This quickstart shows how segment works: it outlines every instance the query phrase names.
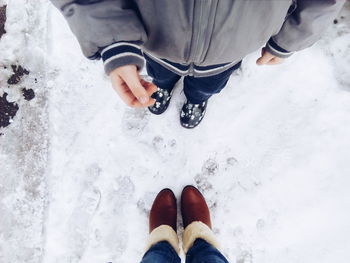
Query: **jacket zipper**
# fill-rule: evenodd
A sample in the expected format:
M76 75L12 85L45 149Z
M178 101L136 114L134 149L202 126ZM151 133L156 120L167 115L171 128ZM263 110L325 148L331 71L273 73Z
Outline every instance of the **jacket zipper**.
M194 50L192 56L192 60L196 60L198 56L198 50L200 50L199 45L203 45L202 44L199 40L201 39L199 38L203 38L203 34L201 24L202 24L203 8L203 4L201 0L195 2L200 4L198 8L200 11L198 19L196 19L197 23L195 26L196 29L197 27L197 34L196 34Z
M194 64L192 61L189 66L188 73L189 76L194 76Z
M203 36L203 43L201 51L198 58L199 63L202 63L204 60L209 48L211 40L211 36L213 32L215 24L215 19L217 11L218 5L218 1L220 0L209 0L208 3L207 9L209 10L206 26L204 29Z
M214 21L216 10L216 6L214 12L212 9L213 5L217 5L216 1L210 0L194 0L193 23L193 33L192 35L190 53L187 60L191 63L190 68L192 67L192 75L194 72L194 62L201 62L203 59L203 57L206 53L210 43L206 43L209 41L208 36L212 31L207 28L212 28Z

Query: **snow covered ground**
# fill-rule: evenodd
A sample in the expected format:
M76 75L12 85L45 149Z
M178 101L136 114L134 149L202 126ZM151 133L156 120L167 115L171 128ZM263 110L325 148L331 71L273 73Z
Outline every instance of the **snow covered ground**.
M223 251L232 263L260 263L349 262L350 240L350 75L350 8L345 9L336 23L326 33L323 39L311 48L294 55L284 65L273 67L259 67L254 64L259 51L247 57L240 71L233 75L226 90L211 99L206 117L197 129L187 130L180 127L178 114L184 99L180 82L168 111L162 116L151 115L147 110L128 109L115 94L103 72L101 62L86 61L62 16L45 0L32 1L10 0L8 6L6 33L0 40L0 95L6 91L9 95L9 99L18 103L19 110L11 125L1 131L0 144L0 262L20 263L97 262L129 263L140 261L147 236L148 211L157 192L165 187L171 187L178 196L185 185L194 184L203 192L211 208L214 230L222 244ZM3 67L15 63L23 64L31 73L17 85L8 87L4 84L11 73L9 67ZM21 98L19 90L23 87L32 87L36 93L36 98L29 102ZM179 234L183 230L179 223Z

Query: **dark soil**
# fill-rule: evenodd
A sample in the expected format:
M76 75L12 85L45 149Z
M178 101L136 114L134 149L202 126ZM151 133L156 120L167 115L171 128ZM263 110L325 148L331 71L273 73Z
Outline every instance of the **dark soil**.
M8 102L6 97L9 94L5 93L1 96L0 97L0 128L2 128L7 126L11 123L10 121L16 114L19 108L16 102Z
M30 72L26 69L19 65L20 66L15 65L11 65L12 69L14 73L8 80L8 84L13 85L19 83L21 79L24 75L28 75Z
M25 100L29 101L33 99L34 97L35 99L35 93L33 89L29 89L23 88L22 91L23 95L25 99Z
M6 33L4 26L5 26L6 18L6 5L1 7L0 8L0 37L1 39L2 35Z
M14 102L9 102L7 99L7 93L4 93L0 98L0 128L8 127L11 123L11 121L16 114L19 109L18 103ZM26 69L23 67L19 65L11 65L11 67L13 71L13 73L7 82L8 84L13 85L19 83L22 78L24 75L28 75L30 72ZM33 89L30 89L24 88L21 90L25 100L29 101L35 98L35 93ZM1 133L0 136L2 135Z

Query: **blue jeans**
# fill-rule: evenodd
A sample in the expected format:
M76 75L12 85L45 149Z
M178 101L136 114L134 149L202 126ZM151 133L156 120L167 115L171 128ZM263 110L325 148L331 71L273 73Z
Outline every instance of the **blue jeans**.
M209 99L213 95L220 92L226 85L231 75L236 69L240 68L241 62L240 62L228 69L223 72L213 76L206 77L202 77L184 76L184 92L188 101L194 104L198 104L203 102ZM175 73L164 67L148 56L144 55L146 62L146 67L148 75L153 78L153 83L159 87L171 91L181 76Z
M186 263L228 263L227 259L215 248L204 240L202 239L196 239L193 246L189 250L186 256ZM180 263L181 260L177 253L171 245L166 241L162 241L152 246L145 254L142 259L141 263Z

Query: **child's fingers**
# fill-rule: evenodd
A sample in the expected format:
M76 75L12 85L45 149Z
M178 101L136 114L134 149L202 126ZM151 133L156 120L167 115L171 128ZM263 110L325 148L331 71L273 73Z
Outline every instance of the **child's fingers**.
M110 76L112 82L112 86L124 103L128 105L128 106L132 106L135 105L135 100L137 101L136 97L133 94L125 82L119 74L119 73L115 71L111 73Z
M274 58L275 57L271 54L267 52L265 52L263 56L258 59L256 63L259 65L263 65L267 64L270 60Z
M122 84L117 86L113 86L115 90L120 97L128 106L132 106L135 104L135 100L138 101L136 97L134 95L129 89L127 85L124 83Z
M137 108L141 108L150 106L154 104L156 100L152 99L148 99L150 100L145 104L140 103L139 101L132 92L129 88L126 83L122 83L124 84L119 85L116 87L114 87L114 88L120 97L128 106ZM147 95L150 96L154 93L154 88L151 87L147 89Z
M131 72L127 72L127 74L123 74L123 76L121 76L131 91L133 95L137 98L140 103L146 106L148 104L149 100L149 96L144 88L141 83L138 74L137 70Z
M270 65L277 65L281 64L284 60L280 58L276 57L275 57L272 59L267 63L265 64Z
M150 98L156 89L155 85L151 83L146 82L140 79L140 78L135 66L123 66L125 67L118 68L110 73L110 77L112 82L112 86L119 96L128 106L140 108L150 106L154 104L155 100ZM142 96L143 97L143 104L142 101Z
M141 104L135 97L134 102L133 100L130 106L136 108L143 108L151 106L155 103L155 100L154 99L150 99L148 103L146 104Z
M157 91L157 86L154 84L141 79L141 83L146 90L147 94L150 96Z
M120 97L128 106L138 108L142 108L150 106L154 104L155 102L155 100L154 99L150 99L148 103L144 104L140 103L139 101L134 95L125 83L124 83L120 86L115 88L116 91Z

